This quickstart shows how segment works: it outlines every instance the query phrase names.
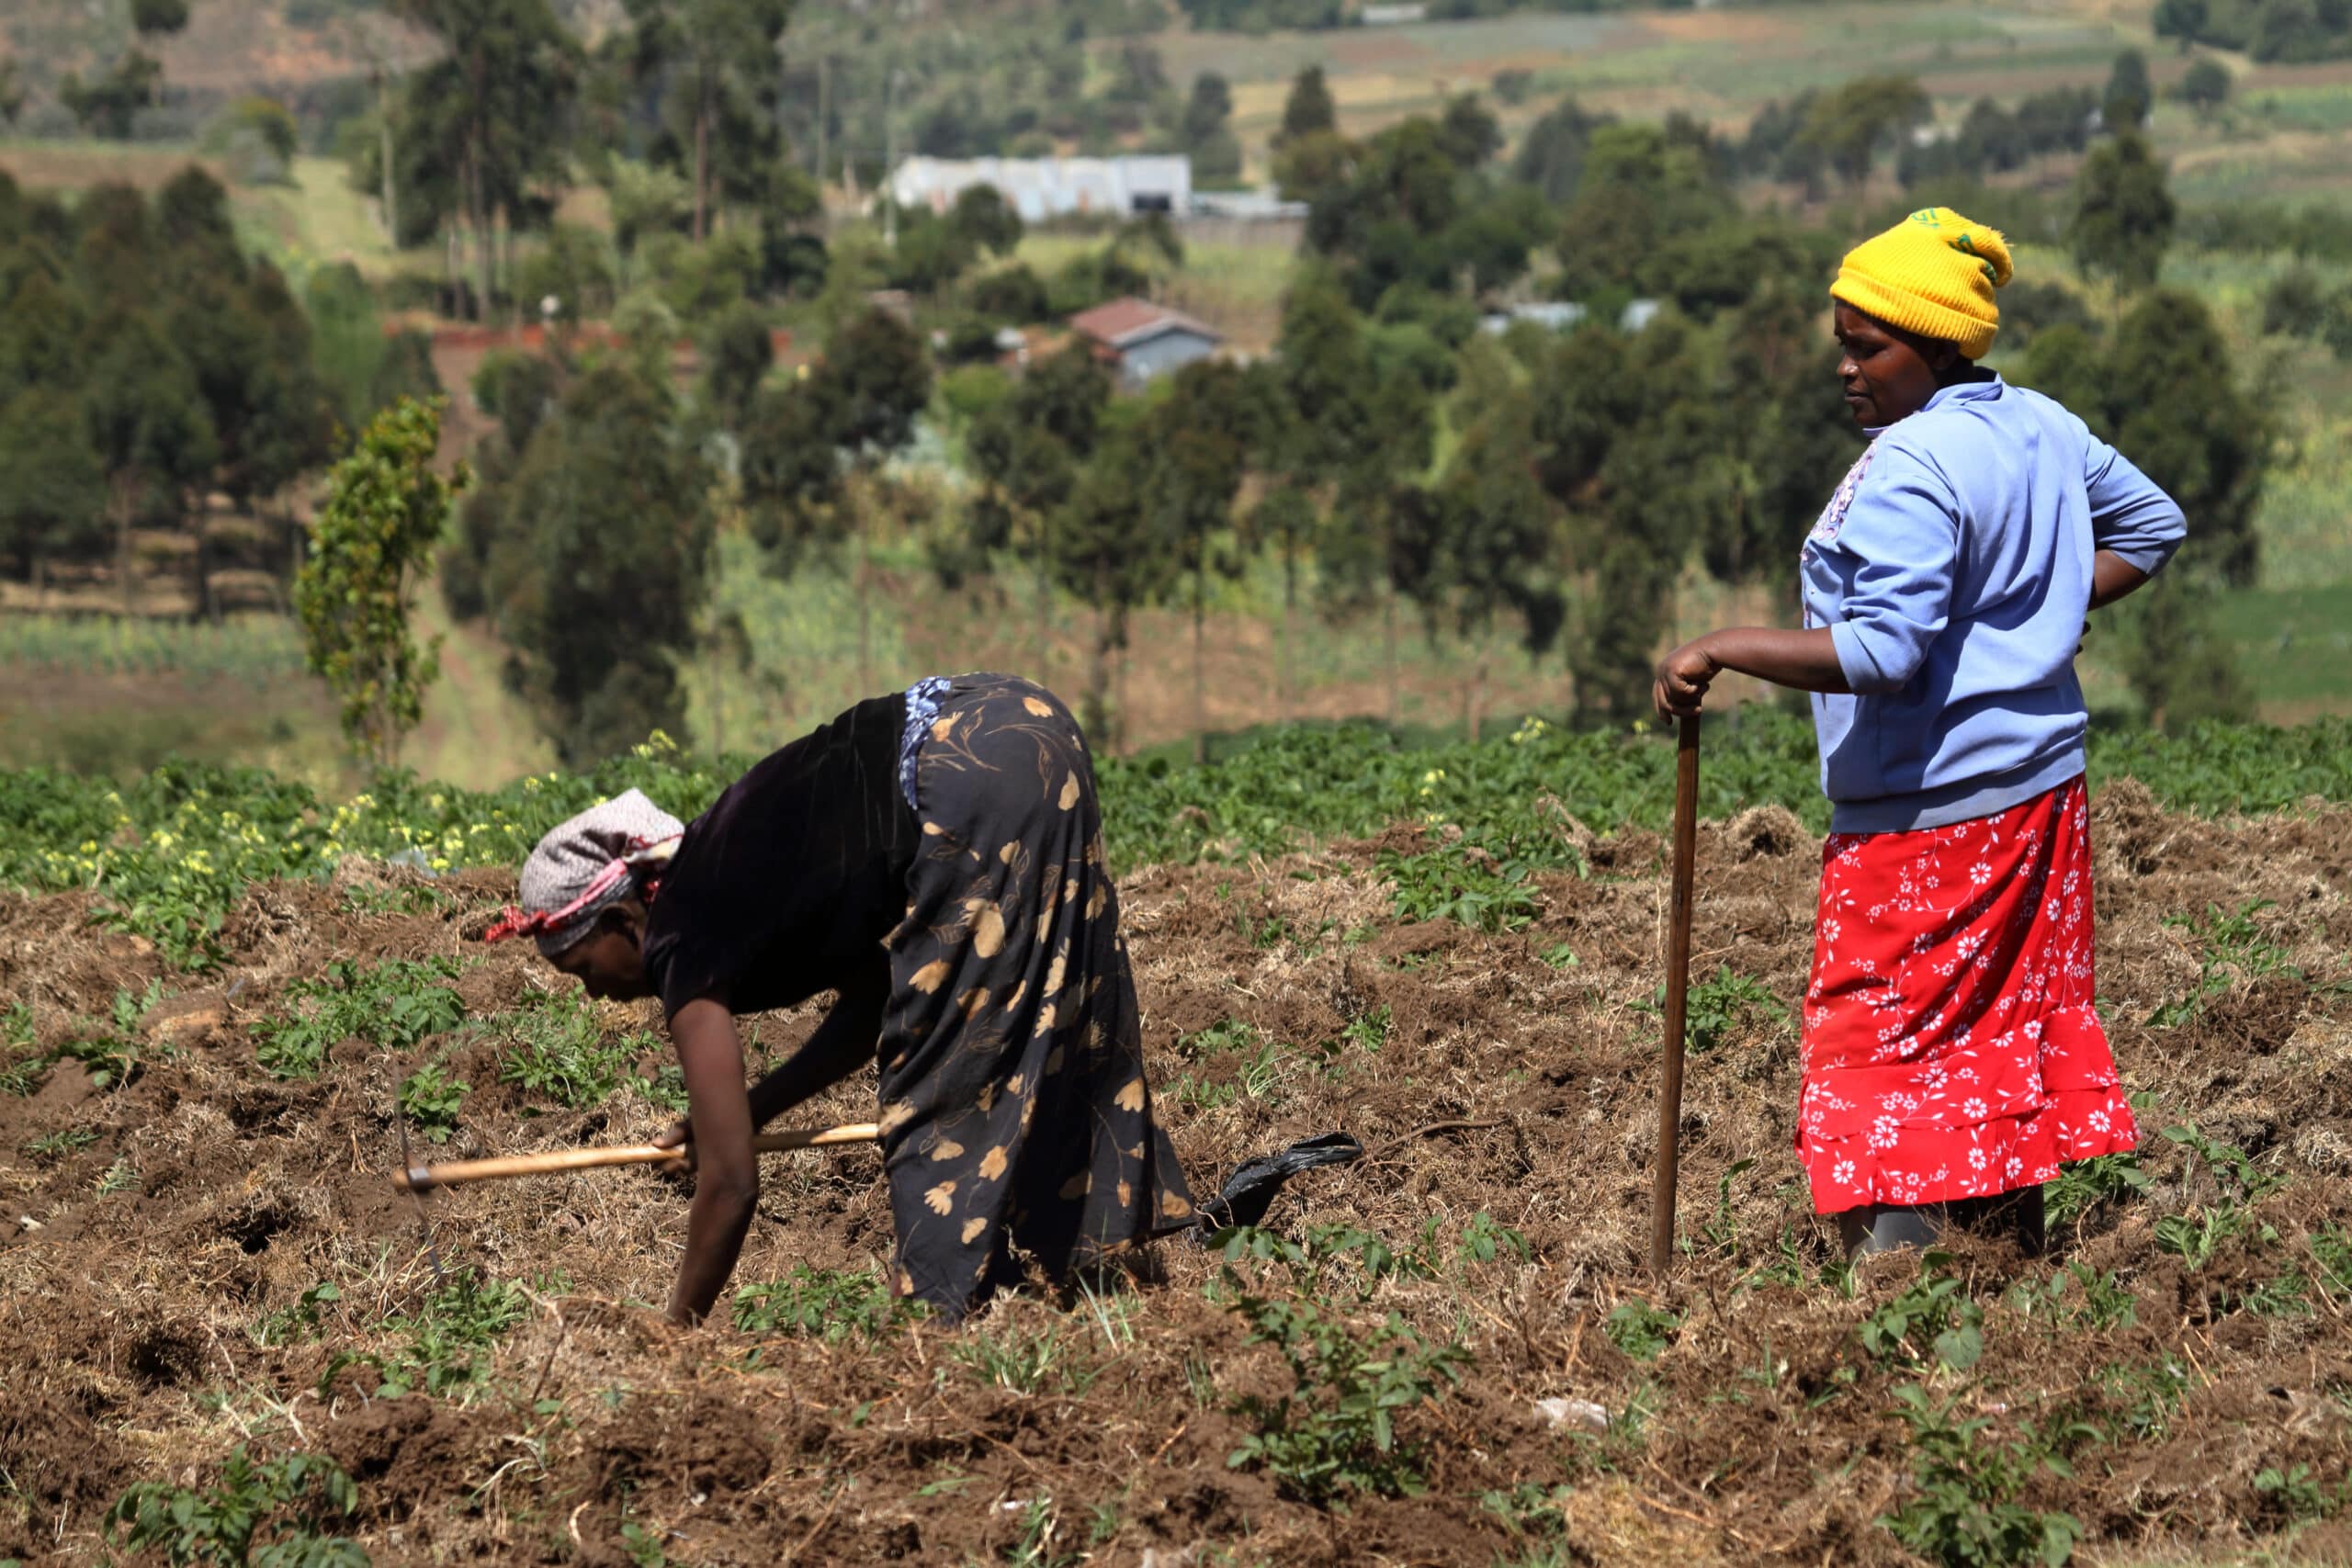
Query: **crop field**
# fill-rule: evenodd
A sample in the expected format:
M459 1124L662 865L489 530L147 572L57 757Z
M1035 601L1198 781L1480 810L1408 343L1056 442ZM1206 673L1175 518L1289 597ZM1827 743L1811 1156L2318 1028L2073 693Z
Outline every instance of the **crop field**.
M171 770L132 784L0 773L0 1558L199 1562L949 1562L1903 1563L2340 1562L2352 1547L2352 1240L2351 728L2102 739L2094 760L2101 999L2143 1129L2142 1154L2075 1169L2051 1190L2056 1245L2042 1259L1980 1242L1845 1269L1805 1201L1791 1144L1819 818L1804 728L1762 713L1709 729L1679 1259L1662 1282L1642 1269L1656 1084L1670 749L1654 739L1520 729L1483 744L1403 750L1369 728L1281 732L1204 771L1106 761L1103 794L1159 1110L1200 1191L1242 1158L1337 1127L1363 1140L1366 1159L1298 1179L1260 1229L1162 1247L1147 1278L1011 1297L954 1332L893 1309L881 1287L890 1224L870 1150L774 1156L725 1322L682 1333L656 1314L684 1235L682 1179L612 1171L396 1197L401 1125L421 1158L629 1140L663 1125L680 1100L653 1016L585 1002L532 957L469 941L513 892L513 862L546 824L628 783L692 811L724 780L655 742L586 776L539 774L490 795L393 776L340 804L263 772ZM752 1056L788 1053L817 1016L808 1009L752 1021ZM796 1123L866 1119L870 1077L802 1110Z

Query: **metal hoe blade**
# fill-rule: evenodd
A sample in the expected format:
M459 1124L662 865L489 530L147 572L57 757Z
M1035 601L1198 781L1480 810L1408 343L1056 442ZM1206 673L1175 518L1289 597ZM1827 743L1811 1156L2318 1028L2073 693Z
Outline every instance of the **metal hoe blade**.
M446 1281L446 1271L439 1258L422 1196L423 1187L413 1182L410 1188L410 1196L416 1208L421 1234L434 1273L436 1289ZM413 1161L405 1123L405 1114L396 1105L394 1119L400 1134L401 1166L415 1177L424 1169Z

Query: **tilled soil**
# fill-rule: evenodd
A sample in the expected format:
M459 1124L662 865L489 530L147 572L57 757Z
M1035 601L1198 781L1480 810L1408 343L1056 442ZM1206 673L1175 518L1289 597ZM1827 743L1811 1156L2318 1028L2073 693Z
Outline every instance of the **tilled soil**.
M1913 1561L1879 1520L1919 1495L1918 1455L1894 1391L1917 1383L1995 1446L2081 1422L2070 1475L2041 1470L2005 1485L2016 1505L2073 1515L2096 1562L2352 1561L2352 1333L2315 1247L2352 1197L2352 811L2216 824L2165 813L2128 782L2098 802L2100 996L2141 1118L2149 1190L2095 1206L2037 1260L1994 1242L1957 1243L1947 1269L1984 1307L1984 1356L1966 1373L1864 1348L1857 1328L1920 1277L1909 1254L1869 1264L1842 1290L1792 1150L1798 1066L1792 1029L1755 1010L1690 1064L1681 1134L1683 1257L1662 1285L1645 1274L1666 890L1655 836L1587 839L1588 874L1545 876L1538 921L1509 935L1395 920L1371 842L1245 867L1152 868L1122 886L1161 1114L1202 1192L1241 1158L1338 1127L1364 1142L1366 1159L1299 1178L1267 1223L1287 1236L1349 1224L1430 1265L1374 1280L1349 1257L1324 1261L1319 1300L1371 1334L1390 1313L1476 1358L1458 1386L1396 1419L1426 1490L1316 1507L1232 1456L1250 1427L1238 1402L1291 1391L1283 1359L1250 1337L1216 1256L1180 1244L1102 1298L1011 1297L956 1332L920 1324L842 1339L670 1328L657 1314L684 1239L685 1179L631 1169L488 1184L413 1201L392 1191L397 1084L433 1053L472 1087L447 1156L640 1138L668 1118L632 1091L588 1111L546 1111L498 1079L494 1028L391 1055L346 1041L316 1079L277 1084L257 1067L248 1028L334 957L460 956L469 1015L488 1019L559 979L525 953L467 942L512 887L493 874L453 878L439 909L403 915L380 869L254 889L230 924L223 973L174 977L138 939L87 929L82 899L0 895L0 1000L30 1003L39 1049L160 979L142 1069L103 1091L72 1061L0 1108L0 1558L93 1560L107 1508L134 1482L209 1484L230 1450L331 1454L356 1482L357 1510L337 1523L379 1562L1894 1562ZM1818 840L1773 807L1702 829L1694 973L1737 972L1792 1005L1807 967ZM775 1156L737 1282L878 1264L890 1238L876 1155L856 1149ZM435 1289L435 1266L529 1283L528 1314L485 1351L481 1380L385 1399L366 1364ZM2158 1130L2191 1122L2288 1180L2199 1268L2155 1245L2159 1218L2211 1212L2213 1179ZM2100 1327L2016 1302L2071 1269L2129 1294L2130 1319ZM2188 918L2250 906L2269 960L2218 964ZM1679 1317L1652 1359L1627 1354L1611 1314L1639 1300ZM780 1055L814 1026L810 1009L756 1021L754 1053ZM870 1077L794 1116L806 1124L871 1117ZM1212 1051L1189 1037L1230 1019L1275 1049ZM1542 1415L1544 1399L1590 1401L1610 1414L1605 1433ZM2204 986L2211 995L2185 1023L2147 1021ZM1464 1233L1523 1236L1478 1257ZM652 1021L615 1007L615 1033Z

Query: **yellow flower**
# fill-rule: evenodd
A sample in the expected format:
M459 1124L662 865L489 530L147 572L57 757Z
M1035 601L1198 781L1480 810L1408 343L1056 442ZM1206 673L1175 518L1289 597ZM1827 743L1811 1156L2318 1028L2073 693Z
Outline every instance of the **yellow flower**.
M447 872L450 867L451 863L447 857L437 857L431 860L429 863L432 869L437 872Z

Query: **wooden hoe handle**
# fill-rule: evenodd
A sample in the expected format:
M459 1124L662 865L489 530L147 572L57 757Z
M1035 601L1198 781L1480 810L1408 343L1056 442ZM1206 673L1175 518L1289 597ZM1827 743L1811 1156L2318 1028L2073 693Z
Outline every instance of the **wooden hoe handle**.
M1679 718L1667 976L1664 1015L1663 1065L1649 1263L1653 1275L1664 1277L1673 1248L1679 1156L1679 1129L1684 1063L1695 852L1700 716L1694 714Z
M394 1173L395 1187L413 1192L469 1182L616 1166L680 1162L685 1157L684 1148L645 1145L581 1148L416 1166ZM879 1124L870 1122L758 1135L752 1140L754 1154L875 1142L880 1137Z

